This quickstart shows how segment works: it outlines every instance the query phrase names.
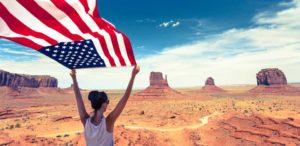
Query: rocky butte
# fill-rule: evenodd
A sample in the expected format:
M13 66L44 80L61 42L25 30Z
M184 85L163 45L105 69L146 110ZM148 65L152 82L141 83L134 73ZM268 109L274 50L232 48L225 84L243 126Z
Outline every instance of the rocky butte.
M295 92L300 92L298 88L288 85L286 76L285 75L282 71L277 68L266 68L268 69L263 69L256 74L257 84L258 85L254 88L250 90L250 92L255 93L283 93L281 94Z
M50 76L42 75L28 75L11 73L3 70L0 70L0 86L7 86L12 88L25 87L33 88L46 87L50 87L57 88L58 84L58 82L56 78Z
M171 98L180 96L181 98L182 94L181 93L169 87L168 80L167 81L167 76L166 74L164 79L163 76L164 75L160 72L152 72L151 71L149 81L150 79L150 85L145 89L133 95L135 96L132 97L136 98L140 98L145 99L150 98Z
M212 77L208 77L206 81L205 82L205 86L202 87L202 91L207 92L226 92L225 90L215 85L214 79Z

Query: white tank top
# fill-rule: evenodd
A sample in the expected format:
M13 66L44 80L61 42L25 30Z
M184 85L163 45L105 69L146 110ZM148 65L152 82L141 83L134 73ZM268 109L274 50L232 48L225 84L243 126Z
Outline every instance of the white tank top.
M108 132L106 126L106 119L104 118L103 117L99 125L95 125L91 122L91 118L88 118L86 121L84 134L85 134L86 145L89 146L113 146L114 144L113 137L113 133Z

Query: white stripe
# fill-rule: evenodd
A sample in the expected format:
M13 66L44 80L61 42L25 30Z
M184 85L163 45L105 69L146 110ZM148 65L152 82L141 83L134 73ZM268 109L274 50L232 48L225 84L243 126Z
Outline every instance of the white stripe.
M127 66L131 66L131 63L128 57L128 55L125 44L123 36L119 33L114 31L117 37L118 43L121 53L121 55L122 55Z
M27 10L15 0L6 0L8 1L3 1L4 6L8 9L8 11L25 25L30 28L37 32L38 32L42 33L59 42L66 41L70 41L72 40L68 38L51 28L50 28L44 24L36 18Z
M3 36L11 38L18 38L16 37L25 38L31 40L37 44L41 46L50 46L50 44L44 40L42 39L37 38L32 36L26 36L19 34L15 33L14 31L10 29L4 20L0 17L0 36Z
M50 1L44 1L38 0L40 1L36 1L39 6L45 10L51 15L60 23L66 27L71 33L80 35L82 37L85 39L92 39L97 50L97 51L105 63L107 67L111 67L111 65L108 59L105 55L98 39L89 34L84 34L78 27L69 17L69 16L62 11L58 8ZM72 29L69 29L70 28Z
M80 16L85 22L93 32L101 33L99 34L105 37L104 38L108 48L110 54L114 60L117 66L121 66L121 65L120 61L115 52L113 48L112 40L107 32L99 28L97 24L95 22L91 17L91 16L86 14L84 10L84 8L79 1L75 2L77 1L70 0L66 0L67 3L75 9Z
M88 5L89 9L88 13L91 15L93 15L93 13L96 7L96 0L87 0Z

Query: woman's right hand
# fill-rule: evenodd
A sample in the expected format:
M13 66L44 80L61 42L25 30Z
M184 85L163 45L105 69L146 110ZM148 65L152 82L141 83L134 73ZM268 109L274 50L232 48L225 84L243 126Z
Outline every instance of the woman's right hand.
M140 70L140 67L137 65L135 65L132 71L132 75L134 76L138 74Z
M72 69L70 73L70 75L72 78L76 78L76 70L74 69Z

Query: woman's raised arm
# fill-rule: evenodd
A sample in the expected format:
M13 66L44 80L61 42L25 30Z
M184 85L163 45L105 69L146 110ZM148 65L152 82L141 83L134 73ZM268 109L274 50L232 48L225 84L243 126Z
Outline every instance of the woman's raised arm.
M73 83L73 87L76 98L76 100L77 106L81 121L83 125L84 127L85 125L86 120L89 116L88 113L86 111L83 101L82 97L78 84L76 76L76 70L73 69L70 74L71 78L72 76Z
M107 122L109 131L112 131L114 124L117 119L123 110L127 102L132 90L133 85L135 78L138 73L140 69L139 66L135 66L132 71L131 79L130 80L125 93L118 103L115 108L107 117L108 123Z

